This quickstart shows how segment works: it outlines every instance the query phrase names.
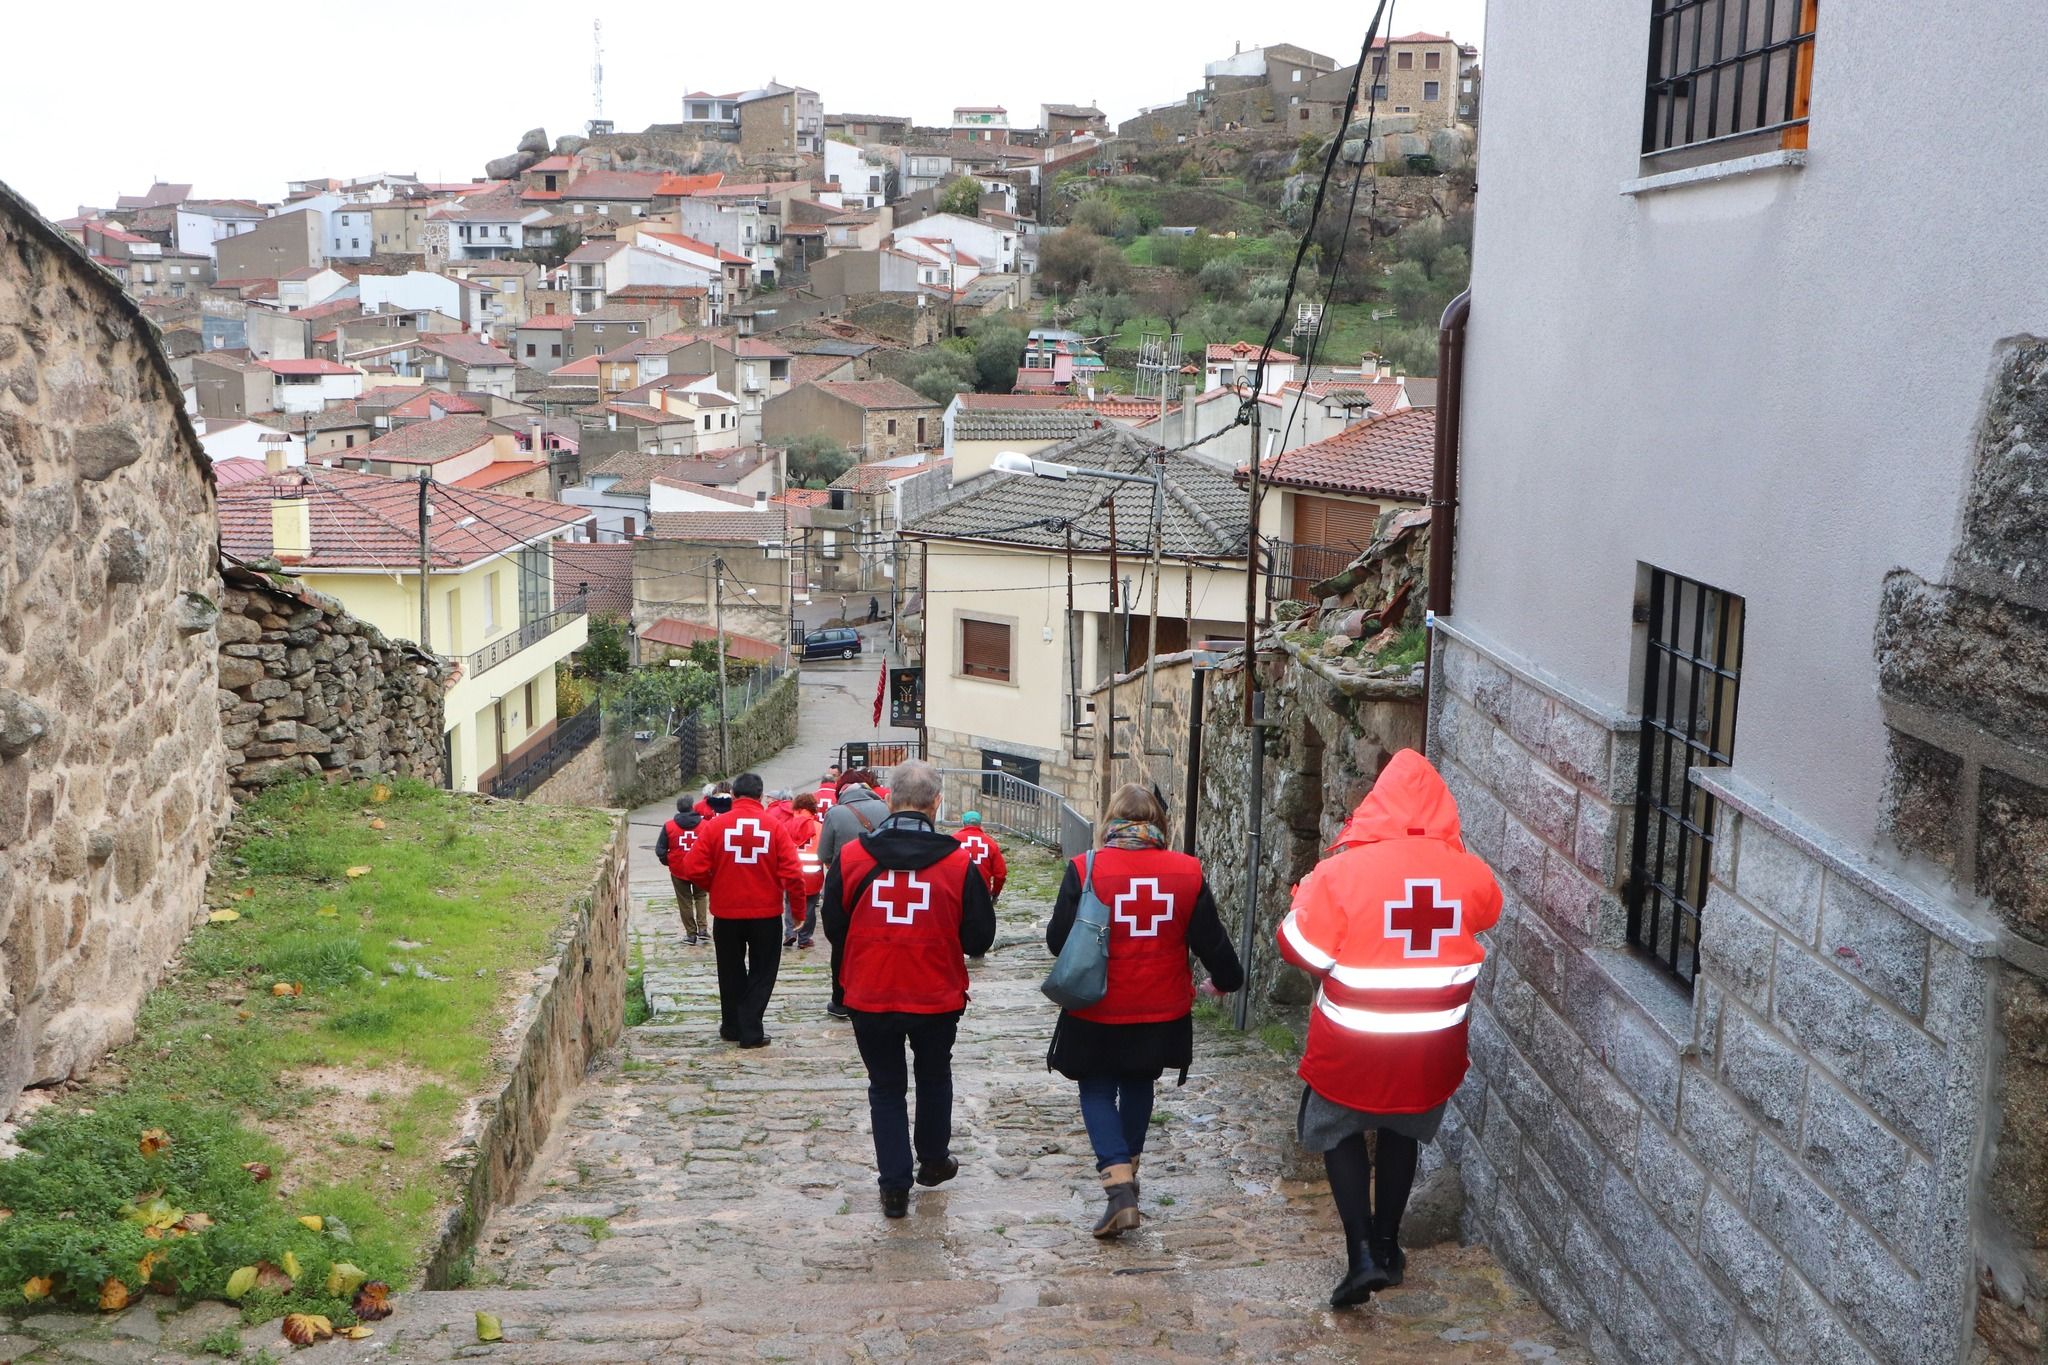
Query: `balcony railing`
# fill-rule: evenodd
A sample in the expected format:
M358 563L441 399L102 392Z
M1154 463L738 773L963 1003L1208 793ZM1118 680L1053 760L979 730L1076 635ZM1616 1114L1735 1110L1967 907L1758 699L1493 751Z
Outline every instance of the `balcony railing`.
M1285 601L1313 602L1312 586L1329 578L1349 566L1362 551L1356 547L1316 545L1279 541L1267 543L1266 599L1269 604Z
M584 749L600 730L600 708L594 704L558 724L545 743L508 761L502 770L490 780L488 794L500 798L524 798Z
M463 676L474 678L551 635L586 613L586 596L578 595L553 611L523 624L516 630L498 638L474 653L463 657Z

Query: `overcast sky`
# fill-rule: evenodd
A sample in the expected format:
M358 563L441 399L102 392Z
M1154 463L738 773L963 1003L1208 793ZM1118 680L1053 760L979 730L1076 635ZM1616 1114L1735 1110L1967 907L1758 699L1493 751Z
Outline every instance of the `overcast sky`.
M13 5L0 78L0 176L53 218L144 190L153 178L193 184L199 196L281 199L286 180L392 171L451 181L481 176L485 160L512 151L522 131L539 124L552 136L580 131L591 114L591 18L604 14L604 112L623 131L677 118L684 90L738 90L777 79L819 90L827 110L909 115L922 124L942 122L955 104L1004 104L1017 124L1035 123L1040 102L1098 103L1114 122L1198 86L1203 63L1259 43L1291 42L1348 62L1355 57L1373 6L1360 0L1295 7L1185 0L1154 6L1107 3L978 11L962 5L846 5L845 0L643 6L552 0L366 7L218 0L196 7L107 0L85 11L48 3ZM1478 44L1485 0L1393 0L1392 32L1434 31Z

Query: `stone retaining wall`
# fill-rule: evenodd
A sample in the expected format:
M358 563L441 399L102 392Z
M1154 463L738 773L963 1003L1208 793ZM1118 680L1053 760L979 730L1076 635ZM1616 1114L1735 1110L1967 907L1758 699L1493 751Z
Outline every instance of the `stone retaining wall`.
M441 786L444 782L443 709L447 665L406 642L396 642L349 614L339 602L292 582L246 568L228 567L218 624L221 733L230 784L240 800L276 783L315 775L341 780L403 775Z
M179 386L150 325L113 279L63 234L0 184L0 1113L25 1085L68 1078L132 1035L134 1011L203 911L211 848L229 812L216 700L217 513L211 466L183 412Z
M1445 1124L1445 1147L1465 1178L1468 1227L1605 1361L1954 1361L1962 1358L1972 1301L1971 1208L1984 1120L1996 934L1811 828L1740 781L1740 767L1702 772L1701 787L1720 803L1710 882L1700 923L1700 967L1692 989L1626 949L1623 899L1636 768L1636 721L1604 710L1451 623L1439 623L1429 749L1459 801L1466 843L1498 871L1506 902L1470 1012L1471 1071Z
M526 796L528 802L534 804L586 807L605 807L615 804L606 763L606 747L601 733L571 759Z
M594 1055L617 1042L623 1031L627 964L626 925L630 904L628 825L621 818L586 891L575 898L553 939L553 959L541 969L501 1036L495 1064L504 1079L497 1093L483 1101L469 1118L449 1166L462 1176L462 1196L444 1223L441 1239L425 1271L424 1288L450 1288L490 1212L514 1200L521 1180L546 1141L557 1114L579 1086Z

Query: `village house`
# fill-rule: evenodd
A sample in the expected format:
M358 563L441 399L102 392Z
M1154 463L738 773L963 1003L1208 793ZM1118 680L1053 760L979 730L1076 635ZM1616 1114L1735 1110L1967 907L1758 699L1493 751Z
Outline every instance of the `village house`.
M1269 600L1318 601L1311 588L1349 566L1374 540L1376 527L1384 513L1420 509L1429 499L1436 431L1435 410L1410 408L1390 415L1368 415L1326 438L1277 453L1261 461L1262 498L1260 532L1268 558L1266 585ZM1235 476L1241 487L1248 482L1248 472L1240 469Z
M767 640L789 639L790 608L805 590L798 544L809 514L805 508L767 502L757 508L653 513L648 534L633 543L633 621L643 631L666 619L714 627L721 614L728 630Z
M586 643L587 625L581 602L556 606L550 545L576 522L577 510L540 499L441 487L430 494L427 638L418 643L460 665L444 699L444 730L451 789L484 792L505 764L546 741L556 722L555 665ZM292 470L234 484L220 491L222 550L246 561L274 558L309 587L339 600L351 613L395 638L418 639L422 627L418 487L410 480L325 468Z
M951 136L958 140L991 144L1006 144L1012 139L1006 109L1001 106L957 106L952 110L950 126Z
M899 145L909 140L913 121L907 116L845 113L824 115L823 126L828 139L836 134L857 143L875 142Z
M816 91L771 82L767 88L744 95L736 102L742 154L748 157L775 155L817 155L823 139L824 107Z
M575 318L566 312L530 317L516 326L513 339L513 356L521 364L544 373L560 368L572 359L566 353Z
M276 410L275 377L263 362L253 359L247 351L224 350L202 351L192 358L193 378L200 415L210 419L244 418Z
M245 230L214 241L214 255L217 279L278 279L300 268L325 265L322 215L315 211L300 210L262 219Z
M707 459L636 449L617 451L599 458L594 452L586 458L583 482L562 489L561 500L586 512L577 538L592 541L632 540L647 529L650 512L650 485L656 477L719 489L751 499L772 498L785 484L783 450L757 445L723 451Z
M762 410L763 439L772 443L809 435L825 435L859 454L861 461L873 461L930 448L940 439L942 407L895 380L879 379L860 381L820 381L802 384L768 400Z
M424 476L441 483L455 484L498 463L529 464L512 431L475 412L449 412L437 417L394 423L372 442L353 451L346 465L357 472L414 479ZM504 471L486 477L495 481Z
M1143 666L1146 657L1151 491L1143 486L1077 477L1061 480L991 471L964 477L955 469L949 490L943 476L905 500L901 533L918 548L923 565L926 718L930 757L944 766L984 770L993 765L1059 792L1085 812L1096 806L1090 755L1105 729L1086 709L1086 695L1107 676ZM1167 457L1158 648L1169 654L1211 634L1242 635L1247 500L1225 472L1183 454ZM1159 447L1127 429L1111 425L1035 452L1032 459L1145 475ZM1110 575L1109 502L1117 511L1118 574ZM1073 597L1066 595L1069 534L1062 522L1071 521Z
M851 467L828 484L826 501L810 508L810 528L805 543L810 580L818 592L885 592L906 582L900 567L905 548L896 535L902 519L903 490L907 481L928 474L943 478L944 460L931 460L921 453Z
M1459 799L1467 843L1500 870L1508 904L1469 1021L1473 1072L1457 1098L1467 1223L1558 1317L1635 1358L1926 1361L2037 1359L2047 1303L2048 936L2040 849L2048 848L2048 739L2037 660L2048 656L2039 414L2048 408L2048 243L2013 207L2004 168L2036 158L2033 126L1992 103L1925 127L1884 116L1916 5L1781 6L1695 57L1674 16L1571 0L1489 26L1486 203L1475 237L1469 313L1454 304L1437 412L1462 430L1454 485L1432 493L1455 523L1454 577L1437 597L1429 746ZM1916 82L2032 89L2048 14L1975 9L1911 49ZM1894 192L1899 166L1917 166L1915 195L1941 209L1896 232L1870 209ZM1910 318L1915 400L1891 401L1901 318ZM1555 402L1558 373L1600 376L1598 402ZM1559 103L1552 87L1565 68L1588 97Z
M260 362L274 377L273 400L278 410L289 415L300 415L320 412L330 405L351 402L363 393L364 377L360 370L337 362L317 359L275 359Z

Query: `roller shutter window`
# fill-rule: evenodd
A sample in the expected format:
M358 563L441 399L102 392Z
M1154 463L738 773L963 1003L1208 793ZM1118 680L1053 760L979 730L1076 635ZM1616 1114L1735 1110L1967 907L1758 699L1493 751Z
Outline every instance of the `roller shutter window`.
M1012 676L1011 645L1011 627L1006 624L961 617L961 671L964 676L1009 682Z
M1362 550L1371 543L1375 524L1381 512L1380 505L1303 494L1296 499L1294 540L1299 544L1338 547Z

